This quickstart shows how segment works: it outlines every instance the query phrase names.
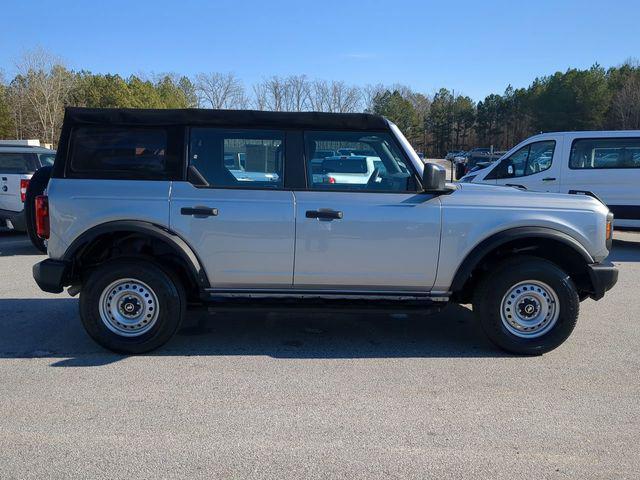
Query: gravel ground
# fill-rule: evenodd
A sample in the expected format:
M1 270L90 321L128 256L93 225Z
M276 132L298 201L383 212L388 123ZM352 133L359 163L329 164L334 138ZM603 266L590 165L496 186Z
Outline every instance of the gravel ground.
M115 479L146 478L371 478L596 478L609 479L638 478L640 470L640 302L634 292L640 281L640 234L619 233L611 257L621 268L619 285L600 302L584 301L577 329L565 345L541 358L518 358L498 352L483 338L468 309L453 305L437 316L233 314L218 315L192 314L178 336L159 352L134 358L116 355L98 348L83 331L77 314L77 299L41 293L31 279L31 265L42 258L23 236L0 232L0 386L0 478L74 478Z

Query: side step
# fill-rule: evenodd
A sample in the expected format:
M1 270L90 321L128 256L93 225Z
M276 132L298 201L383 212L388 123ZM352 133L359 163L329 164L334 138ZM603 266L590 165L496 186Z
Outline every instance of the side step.
M388 300L334 299L330 300L326 299L247 299L219 297L212 296L207 301L205 305L210 313L219 313L239 311L246 312L258 312L263 313L270 312L285 313L289 312L312 313L385 313L389 314L398 313L437 313L447 304L442 302L435 302L427 299L421 300Z

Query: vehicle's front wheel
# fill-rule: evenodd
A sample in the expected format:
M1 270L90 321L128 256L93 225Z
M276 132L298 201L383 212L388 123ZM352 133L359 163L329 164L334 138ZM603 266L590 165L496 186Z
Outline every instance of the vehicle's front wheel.
M485 332L491 341L503 349L512 353L530 355L538 355L551 351L563 343L571 334L576 324L579 311L579 296L576 288L569 275L552 262L534 257L517 257L503 262L480 282L474 296L473 307Z
M80 314L83 325L90 336L103 347L120 353L135 354L147 352L162 346L173 336L179 327L185 314L186 304L184 289L180 282L172 275L153 263L135 259L127 259L104 264L91 271L83 283L80 295Z

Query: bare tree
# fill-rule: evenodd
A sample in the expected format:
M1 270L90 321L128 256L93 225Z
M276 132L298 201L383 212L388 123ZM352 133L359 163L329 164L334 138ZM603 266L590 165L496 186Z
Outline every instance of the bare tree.
M268 98L269 94L267 86L265 82L259 82L261 83L254 84L252 88L253 90L253 105L256 110L268 110Z
M207 105L215 109L222 109L245 108L248 102L242 82L232 73L223 73L214 72L210 73L201 73L196 75L195 80L196 89L202 103Z
M7 90L4 79L4 73L0 68L0 138L12 135L13 129L13 120L10 111L8 103L8 99Z
M362 96L360 88L353 86L349 86L340 81L333 81L330 83L331 89L331 107L330 111L341 113L357 112L361 110L361 102Z
M616 127L622 129L640 129L640 78L637 74L626 79L622 87L615 95L612 101L612 110L617 124Z
M317 80L312 82L311 87L310 100L310 106L312 110L320 112L329 111L331 102L330 95L330 91L327 81L322 81Z
M315 111L345 113L356 112L361 110L362 98L362 91L357 87L348 85L341 81L333 81L329 82L322 80L315 80L311 85L310 106Z
M19 74L12 84L12 103L14 107L14 116L16 120L16 129L20 125L24 125L25 119L29 117L26 107L30 110L37 125L35 133L47 143L55 143L58 137L58 132L61 125L65 107L74 83L74 77L71 72L67 70L59 58L41 48L38 48L23 55L17 64Z
M9 106L13 124L14 126L16 139L23 139L28 136L31 132L33 125L29 125L29 119L28 104L26 92L26 82L23 77L18 76L12 80L7 88L6 93L7 102Z
M263 90L266 110L277 111L287 111L288 91L287 93L288 87L286 80L276 76L275 76L263 81Z
M305 75L289 76L286 82L288 87L287 92L289 97L288 106L288 110L298 112L309 110L310 90L310 83Z
M274 76L264 80L259 83L254 85L253 89L255 98L255 105L257 109L261 110L302 112L309 109L309 103L310 85L305 75L297 75L299 76L280 77Z
M389 88L379 82L378 84L368 84L362 88L362 100L364 111L370 113L374 111L375 102L376 98L383 94Z

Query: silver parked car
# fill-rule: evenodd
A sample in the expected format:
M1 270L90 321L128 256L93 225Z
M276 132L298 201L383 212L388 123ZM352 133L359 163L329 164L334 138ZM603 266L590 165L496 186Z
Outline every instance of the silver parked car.
M421 161L397 127L383 117L364 114L289 113L197 110L143 110L67 109L58 154L46 191L36 199L36 223L39 236L46 238L49 258L34 266L34 279L44 291L80 294L80 316L87 331L99 344L119 352L141 353L161 346L175 334L190 304L228 305L232 299L244 299L243 305L286 298L301 306L318 299L350 305L363 301L370 307L431 309L449 302L472 303L485 332L500 347L519 354L540 354L559 346L575 328L580 301L588 297L599 299L617 282L617 270L605 260L610 250L612 214L598 199L582 196L524 192L514 188L467 184L446 184L444 168ZM384 168L376 168L366 182L326 182L312 161L331 152L374 152ZM238 169L228 153L243 158L244 177L240 180L231 170Z

